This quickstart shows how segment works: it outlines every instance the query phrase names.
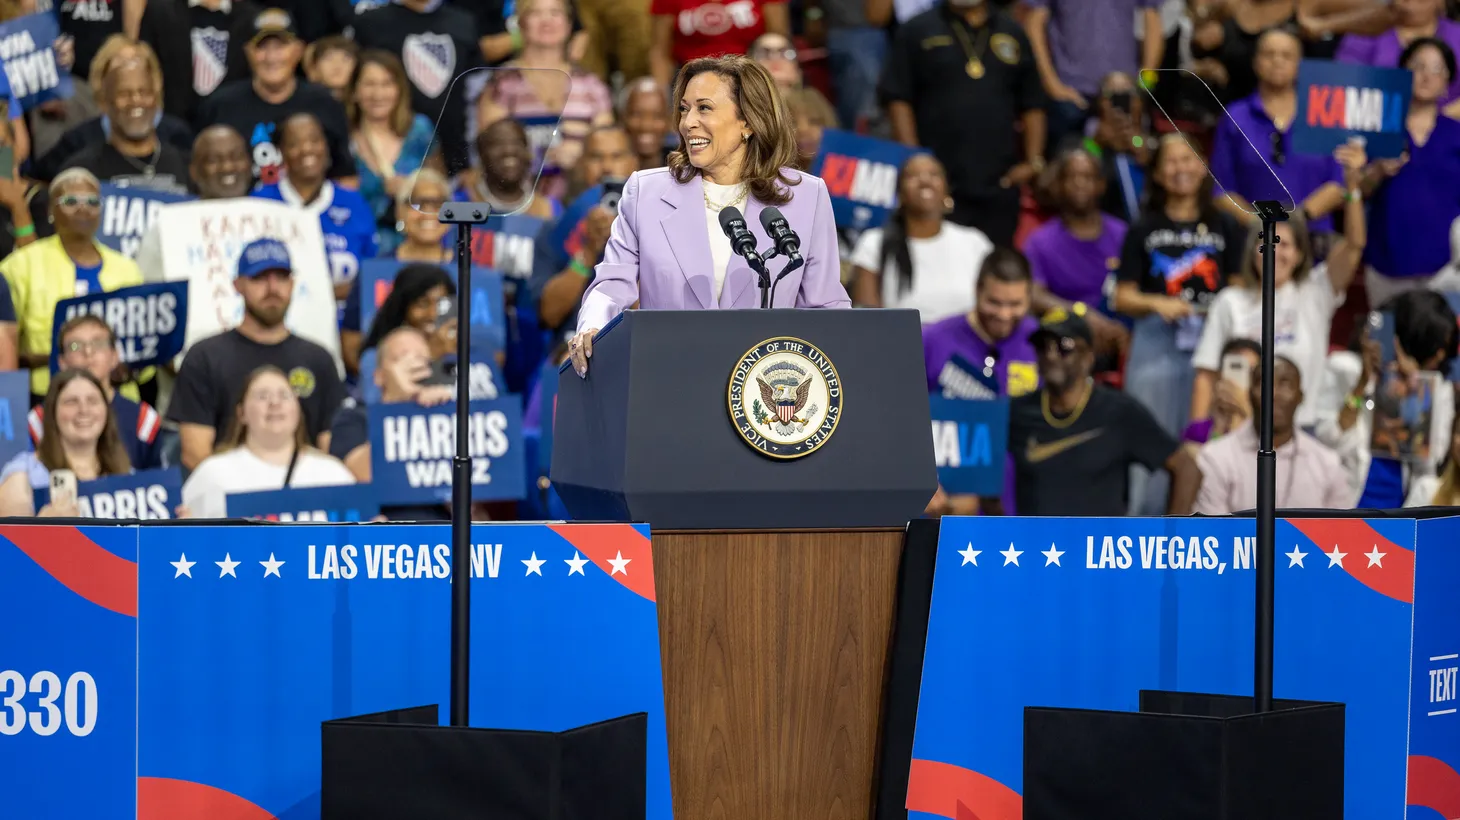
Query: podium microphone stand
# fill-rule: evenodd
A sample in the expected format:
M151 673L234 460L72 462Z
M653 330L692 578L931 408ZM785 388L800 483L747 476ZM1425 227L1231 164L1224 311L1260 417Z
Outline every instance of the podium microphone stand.
M471 521L472 461L469 448L470 434L470 321L457 320L457 369L455 407L455 451L452 464L451 542L452 568L450 660L449 725L455 727L469 726L471 550ZM485 224L491 214L491 206L483 203L443 203L438 218L441 223L456 226L457 299L471 299L471 231L473 226Z
M1262 284L1261 335L1261 406L1259 422L1259 449L1257 457L1255 660L1254 671L1254 712L1267 713L1273 709L1274 622L1275 577L1276 459L1273 437L1273 387L1275 359L1275 264L1276 246L1280 240L1276 232L1277 223L1288 220L1286 210L1277 201L1263 200L1252 203L1261 221Z

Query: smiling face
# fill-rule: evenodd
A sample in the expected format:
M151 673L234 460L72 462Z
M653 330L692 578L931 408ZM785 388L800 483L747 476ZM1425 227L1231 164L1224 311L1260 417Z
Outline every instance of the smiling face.
M566 6L562 0L533 0L523 13L519 22L524 43L538 47L553 47L560 48L565 46L571 34L571 21Z
M404 225L405 238L416 245L439 245L450 227L441 222L437 215L442 204L450 199L450 191L434 181L418 179L412 186L409 203L397 206L397 217Z
M56 423L63 442L69 449L83 449L94 446L105 430L109 409L106 398L98 387L86 378L72 378L61 390L56 401Z
M265 372L252 380L240 403L239 416L247 427L249 440L255 440L261 433L275 440L293 438L300 422L301 412L297 397L286 378L277 372Z
M253 183L247 146L238 132L227 126L215 126L207 129L196 139L190 171L193 181L203 199L218 199L245 196Z
M578 164L585 185L598 185L605 177L625 179L637 169L637 161L632 150L627 132L615 127L597 130L584 141L584 152Z
M1440 49L1427 45L1416 50L1404 67L1413 72L1412 101L1423 103L1434 103L1443 96L1451 80L1449 69Z
M61 350L59 361L62 369L73 369L86 370L104 384L108 381L119 362L119 356L108 328L100 322L89 321L79 324L66 333L61 340Z
M1157 168L1157 180L1165 189L1169 197L1189 197L1198 195L1205 172L1205 168L1200 158L1190 146L1180 137L1169 138L1162 144L1160 162Z
M85 180L75 179L63 184L54 194L51 211L57 233L65 236L93 238L99 225L100 199L98 187Z
M749 55L767 69L778 87L784 91L800 87L802 80L802 73L797 60L797 54L790 40L781 34L767 33L758 38L751 47Z
M280 131L280 147L289 176L297 182L315 184L324 178L329 164L329 154L328 143L322 128L314 115L298 114L287 119Z
M941 216L946 209L946 201L948 196L947 179L941 163L930 154L919 154L909 159L905 164L899 189L899 202L912 216L923 217Z
M1288 223L1277 223L1276 230L1279 242L1274 259L1274 283L1276 287L1282 287L1293 280L1296 271L1303 261L1303 253L1295 237L1295 233ZM1260 251L1253 254L1254 275L1260 282L1262 269L1262 257Z
M630 94L625 104L624 125L630 136L635 154L640 157L651 157L658 161L670 126L669 119L664 99L656 86L645 87L641 86Z
M131 60L111 67L104 84L102 106L113 126L120 135L131 141L138 142L149 139L154 134L154 123L158 109L158 102L153 78L146 65L140 60Z
M524 184L532 162L532 154L526 133L522 126L515 119L501 119L486 128L478 139L478 152L488 184L495 188L511 190L519 188Z
M366 62L359 68L359 75L355 88L355 102L359 109L361 118L367 122L380 123L389 122L402 95L402 91L392 72L376 62Z
M679 106L679 120L678 129L691 165L713 176L722 171L739 168L745 157L745 139L749 132L746 121L741 118L735 101L734 90L727 79L711 72L702 72L689 79Z
M1104 179L1102 171L1094 157L1082 150L1069 155L1061 168L1056 187L1056 194L1062 209L1078 214L1086 214L1096 209L1104 192Z
M314 81L337 93L346 88L356 67L356 58L349 52L340 48L333 48L326 51L316 59L311 73Z
M254 44L246 44L245 51L254 78L266 88L281 88L294 78L300 61L302 57L303 47L298 39L282 35L270 35Z
M442 301L451 295L448 289L443 285L436 285L428 290L407 306L405 317L406 324L428 335L432 334L438 327L439 308Z

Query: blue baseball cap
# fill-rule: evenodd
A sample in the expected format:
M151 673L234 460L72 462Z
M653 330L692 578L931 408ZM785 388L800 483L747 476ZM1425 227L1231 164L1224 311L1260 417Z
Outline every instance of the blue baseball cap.
M292 274L292 265L286 245L277 239L263 238L254 241L245 246L238 261L237 276L251 278L270 271L282 271Z

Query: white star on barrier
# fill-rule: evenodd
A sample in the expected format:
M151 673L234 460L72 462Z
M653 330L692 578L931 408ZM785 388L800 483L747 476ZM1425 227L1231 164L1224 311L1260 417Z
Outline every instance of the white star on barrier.
M584 566L589 563L588 559L582 558L579 551L575 550L573 559L564 559L569 566L568 576L574 574L585 575Z
M1301 551L1299 545L1295 544L1293 551L1284 555L1290 559L1289 569L1295 566L1305 569L1304 560L1308 553Z
M271 552L268 560L259 562L264 568L264 579L272 575L281 578L279 568L286 562L277 560L274 553Z
M1057 550L1055 544L1052 543L1050 549L1039 553L1046 557L1046 566L1052 565L1061 566L1060 557L1066 552Z
M1367 566L1371 568L1377 566L1382 568L1382 559L1388 554L1377 550L1377 545L1374 545L1371 552L1363 555L1370 561Z
M1011 541L1008 549L999 553L1004 557L1004 566L1011 564L1019 566L1018 558L1024 552L1015 550Z
M1332 553L1325 553L1329 560L1329 569L1336 565L1343 569L1343 560L1347 554L1339 551L1339 547L1335 544Z
M239 566L241 562L233 561L230 554L226 553L224 561L213 562L220 567L220 579L226 575L237 578L235 570Z
M964 558L960 566L972 563L974 566L978 566L977 562L977 558L982 551L973 549L970 541L965 549L957 552Z
M187 560L185 553L183 553L178 561L173 562L169 562L176 570L175 578L185 576L192 578L191 573L191 567L197 563Z
M522 563L526 566L525 576L535 574L542 578L541 566L545 563L545 559L538 559L534 550L529 559L522 559Z
M608 559L612 567L611 575L616 574L622 574L627 575L627 565L633 559L627 559L623 558L621 551L618 551L615 559Z

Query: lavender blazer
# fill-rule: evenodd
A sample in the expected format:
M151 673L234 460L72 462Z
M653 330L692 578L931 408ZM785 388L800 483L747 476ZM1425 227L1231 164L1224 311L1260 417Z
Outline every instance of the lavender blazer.
M602 262L597 265L595 278L583 296L577 327L579 331L602 327L637 300L641 309L684 310L758 308L760 297L756 275L741 256L731 256L718 304L713 299L713 278L703 184L699 175L684 185L676 182L666 167L636 172L627 180ZM793 198L780 209L801 240L805 266L779 282L773 308L850 308L850 300L840 280L839 249L831 203L823 180L787 168L785 176L800 183L790 187ZM763 205L750 198L745 209L746 220L760 250L772 246L758 221ZM785 262L778 257L768 264L773 279Z

